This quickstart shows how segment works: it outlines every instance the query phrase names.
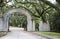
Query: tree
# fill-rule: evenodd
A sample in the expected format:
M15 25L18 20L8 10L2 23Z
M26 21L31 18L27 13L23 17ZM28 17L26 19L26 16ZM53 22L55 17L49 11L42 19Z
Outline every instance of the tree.
M48 15L53 15L48 13L53 11L50 10L55 9L57 11L59 12L57 13L60 13L59 4L59 2L58 1L60 0L56 0L58 3L56 3L54 4L47 0L13 0L14 3L14 4L6 6L6 4L12 1L12 0L6 1L8 0L3 0L5 1L1 0L0 3L1 4L0 7L3 6L1 9L3 14L4 14L4 12L12 8L23 8L30 12L31 16L34 16L36 18L42 19L40 20L44 22L41 23L47 23L48 17ZM20 18L16 18L18 19L14 21L15 23L13 24L19 23L16 21ZM57 5L56 6L56 4L57 4ZM18 16L17 15L17 17L18 17ZM14 19L15 19L15 18L14 17ZM12 18L12 20L13 20L13 19ZM20 24L20 21L19 22Z
M25 15L22 15L22 14L17 14L17 13L15 13L10 15L10 18L9 18L10 20L9 20L9 26L23 27L26 28L26 22L27 22L27 18L25 17ZM24 23L24 26L23 26ZM25 26L25 27L24 27Z

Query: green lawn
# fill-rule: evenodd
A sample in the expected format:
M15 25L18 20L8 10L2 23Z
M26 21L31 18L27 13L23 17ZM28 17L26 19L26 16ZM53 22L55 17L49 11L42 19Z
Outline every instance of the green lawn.
M0 32L0 37L5 36L7 33L8 32Z
M60 33L52 32L38 32L46 35L56 36L60 36Z

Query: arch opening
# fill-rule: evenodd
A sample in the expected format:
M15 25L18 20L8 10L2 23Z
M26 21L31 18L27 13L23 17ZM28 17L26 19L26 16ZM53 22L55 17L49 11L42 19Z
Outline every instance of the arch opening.
M19 30L23 30L27 31L27 17L23 14L17 13L13 13L9 15L8 26L9 26L8 31L12 28L10 27L17 27L21 29Z

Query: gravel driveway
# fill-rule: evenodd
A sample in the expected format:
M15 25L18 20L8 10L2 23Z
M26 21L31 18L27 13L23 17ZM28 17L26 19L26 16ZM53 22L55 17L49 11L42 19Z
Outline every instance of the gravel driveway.
M22 28L12 27L10 27L10 31L12 32L9 32L6 36L2 37L0 37L0 39L41 39L41 37L30 33L25 31L24 32Z

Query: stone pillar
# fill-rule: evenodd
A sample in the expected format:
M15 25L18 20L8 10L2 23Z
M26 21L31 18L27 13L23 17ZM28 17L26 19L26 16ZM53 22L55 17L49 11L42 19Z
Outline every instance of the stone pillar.
M32 19L32 28L33 30L31 31L35 31L35 19L33 15L31 21Z
M1 17L0 20L0 31L3 31L3 21Z
M27 31L32 31L32 22L31 17L27 16Z
M39 26L39 31L50 31L50 28L48 20L47 23L45 23L42 21L40 21Z
M32 20L32 24L33 26L32 27L34 32L35 30L35 22L36 21Z
M27 31L35 31L35 23L34 19L30 19L32 18L30 17L31 18L27 17Z
M4 24L3 22L4 26L4 31L8 31L8 26L9 28L8 23L8 19L9 21L8 15L5 19L4 17Z

